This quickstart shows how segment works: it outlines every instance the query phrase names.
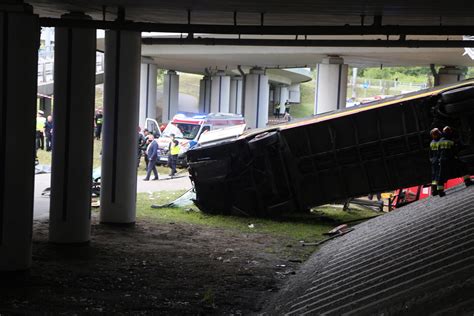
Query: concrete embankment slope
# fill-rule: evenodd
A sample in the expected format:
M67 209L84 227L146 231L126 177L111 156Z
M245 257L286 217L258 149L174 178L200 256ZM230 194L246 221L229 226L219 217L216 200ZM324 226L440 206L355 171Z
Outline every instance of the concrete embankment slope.
M362 315L421 314L473 315L474 309L474 186L467 188L461 186L448 190L445 198L435 197L423 200L356 226L355 230L326 244L310 259L290 282L269 305L267 311L269 315L342 315L347 314Z

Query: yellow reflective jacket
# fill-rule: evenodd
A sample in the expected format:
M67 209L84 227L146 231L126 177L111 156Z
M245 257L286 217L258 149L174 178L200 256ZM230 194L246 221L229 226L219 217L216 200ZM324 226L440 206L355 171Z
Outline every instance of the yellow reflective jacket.
M180 144L176 145L172 143L171 146L171 147L170 151L171 155L178 155L180 150L179 145Z

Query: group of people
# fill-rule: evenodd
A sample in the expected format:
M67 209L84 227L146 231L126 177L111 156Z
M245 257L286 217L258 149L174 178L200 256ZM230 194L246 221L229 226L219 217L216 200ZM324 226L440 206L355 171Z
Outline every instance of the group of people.
M48 115L46 119L44 116L44 112L40 110L37 112L36 123L36 151L39 149L49 151L51 151L53 146L53 120L51 115Z
M431 191L432 195L438 195L442 197L445 196L444 187L445 182L449 179L450 175L456 170L464 174L463 179L466 186L473 184L467 171L467 166L456 157L459 150L459 145L454 140L454 132L452 128L446 125L441 131L439 128L433 128L430 133L432 140L430 144L430 160L432 168L432 176Z
M279 119L282 115L285 117L285 116L289 116L290 110L290 104L288 100L287 100L284 105L285 109L284 115L280 113L280 110L281 106L279 102L275 104L274 105L274 117Z
M53 118L50 114L45 119L44 115L44 111L38 109L36 120L36 142L35 146L37 151L39 149L48 151L52 151L53 145L53 131L54 127ZM97 140L100 140L103 122L103 117L102 110L98 110L95 115L94 120L95 131L94 135Z
M159 175L156 167L159 159L159 147L157 142L153 134L146 129L143 130L143 133L140 133L140 129L139 127L138 140L138 162L137 167L139 166L141 158L143 155L146 164L146 168L147 172L144 181L149 181L152 173L154 177L152 180L159 180ZM170 134L171 140L168 149L168 166L171 168L169 176L173 177L177 172L176 168L180 149L178 140L175 139L175 134Z

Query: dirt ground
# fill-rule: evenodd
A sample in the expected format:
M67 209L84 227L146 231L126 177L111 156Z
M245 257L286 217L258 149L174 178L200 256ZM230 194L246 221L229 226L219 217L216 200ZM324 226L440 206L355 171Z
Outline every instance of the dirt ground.
M35 221L34 232L33 265L27 282L12 285L1 281L0 290L0 315L42 313L64 314L105 313L121 314L218 315L241 315L258 314L262 307L284 282L293 276L301 263L307 256L308 248L298 247L297 241L265 234L243 233L239 231L226 230L181 223L159 223L141 219L133 228L99 225L94 217L92 231L92 239L89 246L64 247L47 243L48 221Z

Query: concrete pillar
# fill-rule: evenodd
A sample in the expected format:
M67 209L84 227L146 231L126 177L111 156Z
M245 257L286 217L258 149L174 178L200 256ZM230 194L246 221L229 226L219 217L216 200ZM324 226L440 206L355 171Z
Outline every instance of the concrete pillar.
M145 124L146 118L156 119L157 93L157 67L155 64L145 63L141 63L140 80L140 98L139 121L139 125L142 129L146 127Z
M39 100L40 100L40 104L39 108L44 112L44 116L46 117L52 114L52 99L47 97L40 97Z
M238 114L242 114L242 98L243 84L242 77L240 76L236 76L231 79L230 84L230 95L229 112L232 113Z
M55 46L54 93L55 99L54 124L52 162L49 234L49 241L56 243L83 243L90 241L91 176L92 172L93 140L93 122L95 102L95 83L96 31L92 29L57 27L55 31ZM91 18L85 15L76 13L64 15L62 19L77 19L86 20Z
M323 59L322 63L317 66L316 88L314 114L319 114L340 109L345 108L347 91L347 87L348 65L343 64L343 59L339 57L330 57Z
M0 272L19 271L28 269L31 264L31 249L34 183L35 137L35 123L37 94L37 70L40 29L38 16L32 14L32 7L25 5L18 5L18 7L12 5L12 12L0 10L0 183Z
M288 99L290 102L291 103L300 103L301 101L301 95L300 88L300 84L293 84L289 86L289 94Z
M100 219L101 223L130 224L135 222L136 214L137 156L137 132L139 108L141 45L141 32L123 31L106 31L105 38L105 69L104 96L104 114L103 137L101 190L101 208Z
M163 89L164 97L164 101L162 115L162 122L168 123L178 111L179 103L179 75L173 70L169 70L164 77L164 85Z
M274 88L273 96L273 100L274 104L280 104L281 87L281 85L275 85Z
M209 113L210 111L211 89L211 81L209 76L203 76L203 79L200 80L199 107L198 110L201 113Z
M438 73L439 79L439 85L449 84L458 82L459 81L464 80L464 77L463 70L454 66L445 66L442 68L440 68Z
M286 104L285 106L286 101L289 101L289 87L287 86L281 86L279 90L280 90L279 101L280 108L279 109L280 114L285 114L286 108Z
M249 74L246 75L245 84L245 118L247 126L253 128L266 127L268 120L268 107L269 93L268 76L265 75L263 69L259 68L252 68Z
M230 76L226 76L224 71L217 71L216 75L212 76L211 85L212 85L211 92L211 105L210 112L214 113L218 113L220 112L225 113L229 113L230 91Z

